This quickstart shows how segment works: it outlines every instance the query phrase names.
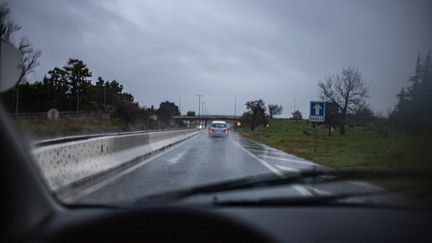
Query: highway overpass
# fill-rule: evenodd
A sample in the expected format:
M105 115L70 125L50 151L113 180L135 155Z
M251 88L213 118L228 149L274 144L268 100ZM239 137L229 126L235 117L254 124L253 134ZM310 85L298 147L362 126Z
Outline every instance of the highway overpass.
M186 116L182 115L180 116L175 116L172 118L176 120L189 121L195 121L199 120L204 121L222 120L229 121L236 121L241 119L241 116L225 115L209 115L191 116Z

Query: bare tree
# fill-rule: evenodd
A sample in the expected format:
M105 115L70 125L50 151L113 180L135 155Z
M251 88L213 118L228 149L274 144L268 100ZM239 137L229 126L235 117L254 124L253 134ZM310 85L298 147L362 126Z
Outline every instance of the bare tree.
M20 78L21 82L28 74L32 73L39 64L39 59L41 55L41 51L39 50L34 50L30 42L28 37L23 37L21 40L18 48L22 55L23 59L24 67L23 72Z
M41 55L41 50L34 50L30 42L28 37L22 37L18 46L18 48L22 55L24 65L22 73L17 83L16 88L16 107L15 112L18 113L19 103L19 83L25 80L28 74L32 73L39 64L39 59ZM7 3L0 3L0 39L9 40L7 41L13 42L13 34L21 29L21 26L15 23L15 21L9 17L10 13L10 9Z
M10 10L7 3L1 3L0 6L0 39L11 40L12 36L13 33L20 30L22 28L12 20L9 18Z
M369 97L368 90L366 86L366 82L362 78L361 73L359 72L357 67L346 67L348 68L343 68L342 72L338 74L325 77L324 82L319 82L318 86L320 98L329 102L335 102L340 110L340 118L339 122L341 135L345 134L345 125L346 115L354 110L358 109L360 107L364 107L365 103L365 99Z
M20 82L29 74L33 72L35 68L39 65L39 59L41 55L41 50L34 50L30 42L28 37L22 37L18 46L17 47L21 53L23 58L24 65L24 69L22 74L19 80ZM21 26L17 24L9 17L10 13L9 6L5 2L0 5L0 38L8 41L13 42L13 34L21 29Z

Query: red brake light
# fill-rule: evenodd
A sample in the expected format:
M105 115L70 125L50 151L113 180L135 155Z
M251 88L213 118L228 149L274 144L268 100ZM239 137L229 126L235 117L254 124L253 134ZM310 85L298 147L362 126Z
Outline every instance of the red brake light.
M228 129L224 129L224 133L228 133Z
M209 132L212 133L213 133L213 129L211 128L209 128Z

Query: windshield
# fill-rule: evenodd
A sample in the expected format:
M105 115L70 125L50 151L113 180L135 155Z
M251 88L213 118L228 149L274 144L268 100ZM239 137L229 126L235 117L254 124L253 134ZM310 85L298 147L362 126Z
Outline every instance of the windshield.
M152 196L181 192L167 201L200 196L211 198L216 195L225 200L284 199L358 194L362 197L370 192L376 201L392 205L403 202L411 206L432 196L429 176L418 177L407 174L421 172L429 175L432 171L432 125L432 59L431 5L429 1L120 1L74 1L18 0L0 2L1 43L0 48L0 74L1 104L16 125L28 146L35 165L52 195L64 204L123 204L141 202ZM368 177L342 171L391 172L402 177L391 176L391 181L382 181L387 175ZM376 193L406 188L392 196ZM14 49L20 54L17 61L10 56Z
M211 127L216 128L226 128L226 124L220 123L213 123L211 126Z

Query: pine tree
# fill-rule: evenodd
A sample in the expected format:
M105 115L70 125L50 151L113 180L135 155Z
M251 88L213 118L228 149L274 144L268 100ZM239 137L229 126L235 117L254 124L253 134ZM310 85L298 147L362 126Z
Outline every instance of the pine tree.
M432 65L431 54L430 50L424 58L418 55L414 75L408 79L410 85L406 88L402 88L400 93L397 95L398 99L398 102L394 110L390 116L390 119L395 126L411 132L424 133L432 133L432 129L430 125L432 118Z

